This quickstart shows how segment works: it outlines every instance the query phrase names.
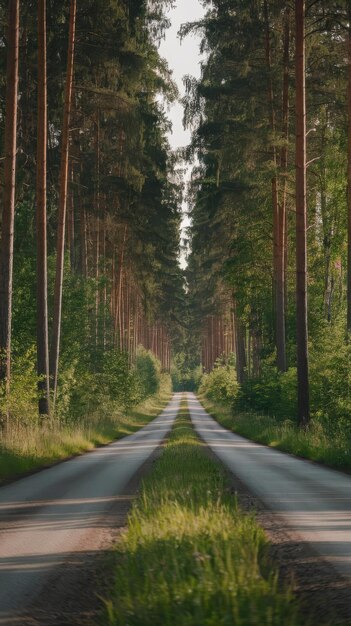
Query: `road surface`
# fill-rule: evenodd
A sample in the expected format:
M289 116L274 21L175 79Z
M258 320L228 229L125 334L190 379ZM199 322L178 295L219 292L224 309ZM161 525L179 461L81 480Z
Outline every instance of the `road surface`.
M189 409L194 426L198 434L232 473L236 476L271 510L283 518L285 524L301 540L301 547L305 542L319 555L328 561L343 576L351 578L351 477L341 473L252 442L225 429L209 416L193 394L188 393Z
M140 431L117 442L0 488L0 624L25 624L30 612L29 606L48 588L51 595L71 574L73 569L80 566L84 569L86 560L98 552L106 542L106 534L112 534L119 503L126 485L159 445L170 430L179 408L181 394L176 394L161 415Z

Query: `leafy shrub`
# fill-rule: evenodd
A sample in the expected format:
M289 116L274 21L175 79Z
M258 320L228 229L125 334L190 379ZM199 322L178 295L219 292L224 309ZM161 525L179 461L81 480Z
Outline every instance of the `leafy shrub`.
M346 433L351 437L351 343L345 340L344 318L331 324L324 321L319 321L319 329L314 331L314 337L309 346L310 356L310 397L311 413L314 423L320 422L324 430L334 437L342 436ZM296 424L297 408L297 385L296 368L292 367L284 374L277 372L273 359L269 357L261 363L262 372L259 378L247 380L242 384L238 397L234 405L235 410L253 411L273 416L279 420L291 419Z
M103 363L103 372L102 370L103 386L106 390L106 394L110 397L112 401L120 403L123 407L129 405L131 401L131 391L130 386L131 380L131 374L129 366L127 353L122 353L115 350L112 350L104 354Z
M134 368L132 372L135 377L135 386L134 388L137 401L140 402L150 396L158 392L160 387L161 369L160 363L151 351L147 351L141 346L138 351Z
M196 368L188 369L182 369L174 362L171 369L171 373L173 388L174 391L186 391L193 392L197 391L201 383L202 377L202 369L200 366Z
M128 354L113 350L102 353L96 367L96 371L92 371L92 366L88 367L85 361L85 354L80 358L61 359L55 413L49 421L53 428L53 422L70 425L77 425L91 416L105 418L136 405L158 392L162 386L166 393L170 392L171 382L169 375L161 375L161 365L152 353L140 347L134 367L130 366ZM12 424L30 425L34 422L38 424L38 379L36 369L36 350L33 346L21 355L15 352L12 362L11 387L9 397L6 397L5 384L0 386L0 420L5 421L8 414Z
M60 378L57 412L61 419L68 421L75 421L80 418L98 411L107 415L117 409L125 409L139 402L139 379L137 379L136 372L129 367L128 354L111 349L102 355L100 371L94 372L81 368L79 362L61 371Z
M159 393L159 394L167 396L167 395L171 395L173 387L172 386L172 379L170 374L166 372L162 372L160 376Z
M36 348L32 347L23 354L15 356L12 361L10 396L6 398L5 389L5 384L0 385L0 415L4 415L8 414L11 420L18 423L27 424L38 421L38 380L35 368Z
M297 387L296 368L291 368L285 373L279 373L272 364L262 363L262 375L258 378L248 380L243 383L234 405L236 410L245 410L256 411L260 413L270 414L282 420L289 419L295 419L297 407L296 403Z
M232 403L237 396L239 390L239 386L237 382L235 367L228 365L216 365L214 369L209 373L203 375L199 390L199 394L203 394L212 400L222 403Z
M324 423L326 427L336 434L340 428L345 429L351 434L350 416L351 412L351 343L345 340L344 318L331 325L324 322L310 347L310 389L312 414Z

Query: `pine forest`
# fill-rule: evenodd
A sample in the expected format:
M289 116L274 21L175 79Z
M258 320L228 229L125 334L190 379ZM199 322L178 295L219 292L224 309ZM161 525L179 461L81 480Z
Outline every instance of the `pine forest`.
M307 611L311 596L295 593L295 574L282 580L264 551L268 541L258 523L228 496L227 479L217 460L203 458L199 443L208 447L255 494L243 457L238 470L225 455L215 449L222 437L240 437L347 473L351 471L351 0L188 0L38 0L0 0L0 481L13 481L39 470L133 434L136 438L157 423L161 429L154 447L166 447L133 506L114 565L118 591L103 591L105 624L132 626L290 626L351 623L350 601L330 600L330 608L344 607L333 623L317 593L312 601L314 618ZM178 8L183 6L177 46L192 42L199 75L184 70L181 84L175 71L178 48L163 57ZM171 113L180 108L187 145L173 147ZM338 542L343 556L351 562L351 534ZM223 434L211 445L209 413ZM48 626L56 623L48 613L36 622ZM257 486L257 494L272 511L275 507ZM265 461L276 480L275 456ZM81 624L71 614L59 624ZM175 426L162 431L173 410ZM225 544L225 531L240 548ZM325 587L332 588L331 576L324 575ZM339 517L351 508L350 496L347 502ZM163 580L155 575L165 564Z

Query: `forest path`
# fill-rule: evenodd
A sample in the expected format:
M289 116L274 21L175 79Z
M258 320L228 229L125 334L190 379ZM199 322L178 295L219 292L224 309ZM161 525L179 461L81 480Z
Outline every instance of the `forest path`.
M236 477L271 511L279 517L297 542L301 551L306 547L324 559L335 568L340 575L351 579L351 476L315 464L250 441L223 428L206 412L194 395L189 393L187 397L189 409L194 426L198 434L230 471Z
M116 535L116 530L124 519L136 486L130 487L130 482L152 456L169 432L178 412L182 394L176 394L160 416L138 432L110 445L73 459L7 486L0 488L0 624L17 624L23 626L29 624L70 624L77 623L72 616L82 608L76 606L80 591L91 594L92 588L91 580L96 559L108 549ZM79 623L88 623L80 614ZM85 609L89 612L89 601Z

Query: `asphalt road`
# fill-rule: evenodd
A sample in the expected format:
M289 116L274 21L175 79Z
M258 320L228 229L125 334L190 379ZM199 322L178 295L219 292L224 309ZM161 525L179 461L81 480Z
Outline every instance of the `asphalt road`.
M112 533L116 514L125 487L137 471L156 449L170 430L179 408L181 394L175 394L169 405L158 418L136 433L108 446L73 459L4 487L0 488L0 624L27 624L23 616L28 614L28 608L45 589L50 589L50 594L67 580L72 569L80 563L84 569L85 561L100 550L106 543L106 534Z
M238 478L272 511L282 517L285 525L300 539L302 549L305 543L316 553L328 561L343 576L351 577L351 477L341 473L252 442L225 429L209 416L193 394L188 393L189 409L194 426L199 436L206 442L216 455L229 469Z

